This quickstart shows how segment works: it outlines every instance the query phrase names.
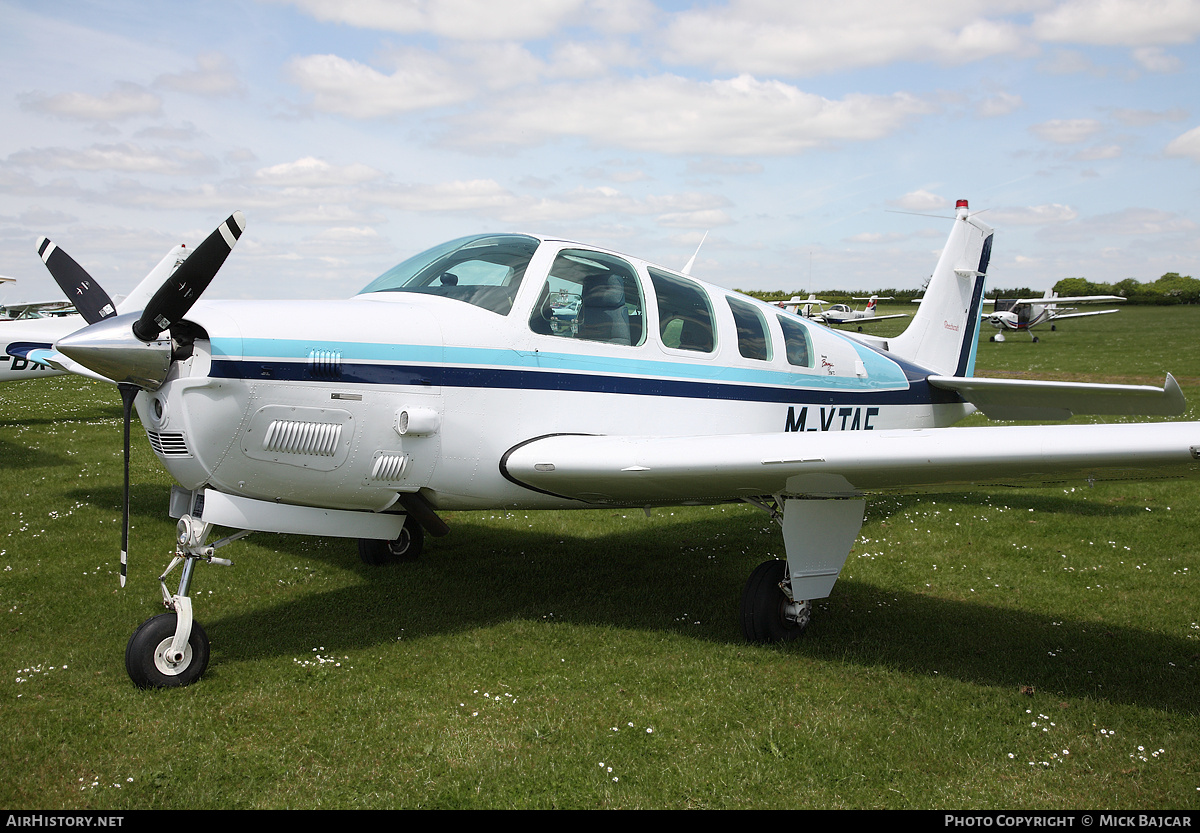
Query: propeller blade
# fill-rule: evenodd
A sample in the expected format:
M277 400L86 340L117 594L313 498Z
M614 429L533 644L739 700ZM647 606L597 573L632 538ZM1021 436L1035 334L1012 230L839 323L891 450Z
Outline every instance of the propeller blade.
M236 211L201 243L154 295L133 327L134 335L143 342L154 341L173 324L181 320L207 287L223 264L245 228L245 218L241 211Z
M45 237L38 239L38 253L59 286L88 324L92 324L116 314L115 305L107 293L75 260Z
M121 393L123 408L124 448L123 516L122 523L122 538L120 558L120 587L124 588L127 578L127 569L129 538L130 516L130 435L132 412L134 400L139 390L137 386L129 384L120 384L119 389Z

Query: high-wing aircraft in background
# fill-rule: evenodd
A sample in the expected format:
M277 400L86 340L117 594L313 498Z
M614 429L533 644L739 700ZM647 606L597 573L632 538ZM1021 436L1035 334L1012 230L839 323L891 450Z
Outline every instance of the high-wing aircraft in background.
M135 407L158 459L179 483L171 495L171 515L179 518L176 557L160 579L166 612L141 624L126 646L126 669L138 687L186 685L200 677L209 662L209 639L194 618L189 589L200 561L225 563L213 551L249 530L357 538L362 559L375 564L420 552L426 534L445 535L444 510L495 508L562 509L745 501L768 511L782 527L786 559L763 562L748 579L741 605L742 632L752 641L792 639L808 626L812 600L829 595L863 521L866 498L874 493L1200 473L1200 423L1171 423L949 428L976 408L999 419L1063 419L1074 413L1179 414L1185 406L1181 390L1169 375L1163 388L984 379L972 375L993 231L961 202L923 303L904 333L889 340L841 333L774 307L630 256L562 239L520 234L485 234L455 239L409 258L345 301L198 301L243 231L245 219L237 212L204 241L139 312L105 317L39 353L39 361L76 363L119 384L126 410L126 454L131 409ZM214 526L242 531L209 544ZM172 594L165 577L181 564L178 589Z
M102 318L124 311L142 309L151 295L191 251L180 245L171 249L130 295L116 303L64 252L43 238L39 243L39 253L59 278L74 280L62 288L72 301L52 302L72 309L68 315L22 315L10 321L0 322L0 383L56 375L69 371L82 375L100 378L83 367L74 365L61 356L58 368L31 359L30 355L50 348L58 339ZM85 296L91 302L100 301L90 313L92 321L75 311L74 299L82 303ZM31 306L40 310L46 308L46 302L41 302Z
M1079 304L1124 302L1125 298L1113 295L1061 297L1051 290L1047 290L1042 298L1026 299L997 299L992 313L986 315L988 322L1000 331L989 339L995 342L1005 342L1004 330L1029 331L1038 325L1050 323L1052 331L1056 327L1052 322L1062 319L1085 317L1115 313L1117 309L1083 312L1075 312L1073 307L1059 307L1063 303ZM1031 333L1033 342L1039 342L1039 338Z

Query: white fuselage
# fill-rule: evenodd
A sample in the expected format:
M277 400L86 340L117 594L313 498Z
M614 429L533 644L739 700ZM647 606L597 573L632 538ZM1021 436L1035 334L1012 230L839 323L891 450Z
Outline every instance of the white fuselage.
M162 462L183 486L287 503L380 511L395 502L400 492L419 491L437 508L581 506L580 502L545 494L504 477L504 455L525 442L552 434L709 435L784 432L864 431L949 425L972 410L960 401L931 391L923 373L825 327L728 291L686 279L706 292L713 316L715 343L707 353L667 346L646 265L629 258L644 292L640 344L614 344L536 331L531 325L550 260L563 247L579 253L579 245L543 240L506 315L446 297L406 292L370 292L342 302L200 302L188 315L208 336L196 340L191 358L176 362L165 385L138 396L138 413ZM744 357L730 297L756 306L769 332L765 353ZM782 317L805 329L809 354L804 366L785 348Z

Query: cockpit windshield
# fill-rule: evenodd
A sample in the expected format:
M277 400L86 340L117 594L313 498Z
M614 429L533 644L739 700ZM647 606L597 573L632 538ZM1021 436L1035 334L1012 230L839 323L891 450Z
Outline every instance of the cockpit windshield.
M540 243L536 238L523 235L477 235L457 239L415 255L389 270L365 287L359 294L379 292L407 292L429 294L460 300L502 315L509 313L530 260Z

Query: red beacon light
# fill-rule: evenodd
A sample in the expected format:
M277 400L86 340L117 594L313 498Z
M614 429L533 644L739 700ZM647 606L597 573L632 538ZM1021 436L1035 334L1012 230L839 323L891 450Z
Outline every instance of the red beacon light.
M968 200L964 199L959 199L956 204L956 209L968 209Z

